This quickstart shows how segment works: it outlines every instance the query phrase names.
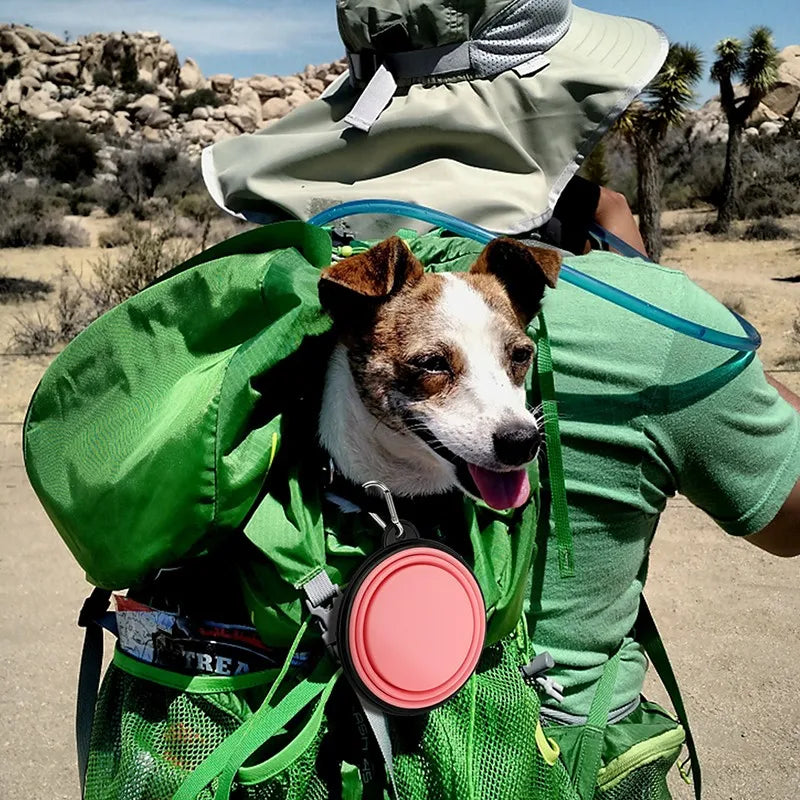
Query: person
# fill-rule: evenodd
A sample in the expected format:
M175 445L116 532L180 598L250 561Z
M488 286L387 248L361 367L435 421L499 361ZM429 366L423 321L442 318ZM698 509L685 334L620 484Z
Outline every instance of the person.
M408 2L402 13L389 4L357 0L340 0L338 18L351 69L322 96L260 133L219 143L203 153L204 173L210 193L229 212L262 222L290 217L306 218L337 203L378 198L412 201L506 234L530 235L549 225L544 234L577 254L586 251L586 238L569 207L570 195L582 190L572 176L619 114L657 73L668 51L665 36L648 23L593 13L566 0L473 3L458 11L446 2ZM680 492L728 532L781 557L800 554L800 419L797 396L767 377L758 356L735 353L670 331L563 282L545 300L544 313L551 337L570 521L575 545L575 579L561 576L554 519L543 530L532 577L526 618L537 651L548 650L557 664L551 676L565 687L562 702L546 699L544 714L560 733L587 720L596 690L610 661L619 654L608 719L646 721L639 704L648 660L634 634L653 536L669 498ZM731 312L680 272L607 252L592 251L580 257L580 268L591 276L691 320L734 334L742 332ZM589 214L641 251L644 246L619 196L597 188ZM341 231L362 238L387 236L407 219L353 216ZM559 197L569 213L554 214ZM568 229L553 231L553 217Z

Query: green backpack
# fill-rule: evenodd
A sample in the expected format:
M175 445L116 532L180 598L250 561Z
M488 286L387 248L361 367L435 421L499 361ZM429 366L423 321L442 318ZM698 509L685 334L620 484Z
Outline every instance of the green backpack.
M25 462L32 485L60 534L96 588L80 617L87 630L79 693L79 768L87 800L384 797L390 783L399 798L474 798L478 800L580 800L629 797L668 797L664 775L680 752L685 730L659 710L641 707L649 740L661 739L632 759L630 738L605 736L617 660L612 653L588 721L577 733L542 728L538 687L520 671L534 657L522 614L537 533L539 491L524 509L500 513L467 498L459 499L435 534L447 541L458 530L461 552L482 588L487 612L487 643L476 672L456 695L427 715L391 721L391 746L376 748L362 709L352 701L334 661L314 648L319 636L309 627L301 590L322 572L342 586L376 546L375 527L366 516L332 511L324 504L313 450L315 418L309 416L330 347L331 322L316 297L319 270L332 262L329 233L301 222L285 222L252 230L198 255L95 322L55 358L32 399L24 429ZM144 663L117 649L97 697L102 622L110 591L140 586L164 569L202 561L231 567L254 628L265 642L286 651L282 666L238 675L186 675ZM416 255L433 269L466 270L477 256L475 242L433 234L409 241ZM563 572L572 570L563 481L551 480ZM547 332L538 328L542 398L555 410ZM551 478L559 473L557 416L549 412L546 432ZM305 648L316 654L305 668L296 666L296 652ZM659 772L642 783L642 767ZM644 636L661 646L651 625ZM530 485L539 486L534 464Z

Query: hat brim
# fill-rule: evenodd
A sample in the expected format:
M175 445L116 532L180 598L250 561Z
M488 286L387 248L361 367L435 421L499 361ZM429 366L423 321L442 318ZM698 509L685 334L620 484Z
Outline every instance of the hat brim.
M213 199L231 213L264 222L288 218L306 219L340 202L369 198L389 198L433 207L501 233L518 234L538 228L549 219L561 192L589 153L625 109L657 73L668 53L668 43L662 31L645 21L602 14L574 6L572 23L566 35L545 54L544 68L524 78L512 70L492 78L427 86L415 85L395 96L368 134L349 128L343 120L360 94L344 79L325 97L308 103L259 133L217 143L203 153L203 173ZM373 236L388 233L400 223L395 218L369 231ZM355 232L365 236L363 224Z

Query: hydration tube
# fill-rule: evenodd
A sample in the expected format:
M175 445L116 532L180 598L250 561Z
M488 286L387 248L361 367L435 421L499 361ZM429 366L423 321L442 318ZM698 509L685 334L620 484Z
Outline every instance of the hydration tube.
M562 280L678 333L737 352L753 352L759 348L762 340L756 328L740 315L731 311L744 330L744 336L730 334L693 322L643 300L574 268L564 263L560 275ZM485 244L502 235L473 224L452 215L420 205L384 199L369 199L342 203L317 214L309 220L310 224L322 226L351 215L370 214L385 214L411 218L428 223ZM646 256L619 238L594 223L588 232L624 255L650 261Z

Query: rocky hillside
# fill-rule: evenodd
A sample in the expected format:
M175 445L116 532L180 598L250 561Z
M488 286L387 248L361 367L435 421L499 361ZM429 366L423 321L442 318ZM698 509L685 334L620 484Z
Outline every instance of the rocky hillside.
M198 154L202 147L224 138L255 131L320 95L345 69L344 61L307 67L302 73L281 77L260 74L243 80L224 73L205 77L194 60L188 57L181 66L175 47L155 32L92 34L70 42L26 26L0 23L0 115L17 112L41 121L72 119L91 131L121 138L128 147L143 143L177 143L190 157ZM751 118L746 134L751 137L776 135L790 119L800 123L800 44L785 48L780 55L779 82ZM727 125L719 100L715 98L689 116L686 133L691 143L724 141L727 137Z
M343 61L307 67L302 73L284 77L260 75L241 80L225 73L205 77L194 60L188 58L181 64L174 46L154 32L92 34L69 42L26 26L0 23L0 116L16 111L41 121L71 119L94 132L115 134L133 146L140 142L179 144L188 155L197 154L204 145L245 132L253 132L317 96L345 70Z
M750 118L748 127L745 132L748 137L769 136L777 135L789 121L800 124L800 44L784 48L779 57L778 82ZM726 141L728 136L728 125L718 97L711 100L698 110L692 113L688 121L688 133L690 141L709 142L717 142ZM745 92L740 86L737 90L741 95Z

